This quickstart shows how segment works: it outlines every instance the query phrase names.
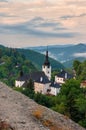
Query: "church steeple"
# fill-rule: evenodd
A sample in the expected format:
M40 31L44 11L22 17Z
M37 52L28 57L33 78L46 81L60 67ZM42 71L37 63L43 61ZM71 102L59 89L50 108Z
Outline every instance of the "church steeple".
M50 63L48 59L48 49L47 49L45 58L44 65L49 67L50 65Z
M51 77L51 68L48 56L48 48L47 46L46 56L45 54L45 59L44 63L42 67L42 70L48 78L50 81Z
M24 74L22 70L20 72L20 76L21 78Z

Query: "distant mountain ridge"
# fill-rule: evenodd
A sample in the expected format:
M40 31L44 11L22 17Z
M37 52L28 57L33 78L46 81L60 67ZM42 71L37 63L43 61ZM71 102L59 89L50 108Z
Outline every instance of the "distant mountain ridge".
M66 66L64 67L72 67L72 64L75 59L77 59L81 61L85 60L86 58L86 44L80 43L75 45L70 44L66 45L56 45L48 46L49 54L49 56L58 61L62 63L64 63L62 64ZM31 49L41 53L44 54L46 50L46 47L44 46L40 47L29 48Z
M35 50L25 49L18 49L18 51L22 53L25 57L31 61L35 66L37 68L40 70L42 69L42 66L45 60L45 53L46 53L45 51L44 55L39 53L40 52L33 51ZM54 59L50 58L50 54L49 56L49 60L51 64L53 70L58 69L63 69L64 67L62 64Z

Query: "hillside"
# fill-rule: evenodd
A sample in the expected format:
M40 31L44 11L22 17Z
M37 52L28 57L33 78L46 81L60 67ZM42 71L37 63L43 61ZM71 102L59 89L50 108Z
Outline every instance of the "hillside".
M51 57L56 60L57 60L62 63L64 63L62 64L66 67L72 67L72 64L75 59L77 59L81 61L84 61L86 58L86 44L79 43L81 44L73 45L56 45L48 46L50 54L49 53L50 57ZM45 47L35 47L31 48L31 49L44 54L45 52Z
M14 84L15 79L17 78L21 70L26 73L28 73L32 71L36 71L37 70L35 66L33 65L31 61L26 59L24 56L15 49L5 47L0 45L0 80L11 86L15 85Z
M39 105L32 100L18 92L14 91L10 88L4 84L0 82L0 130L3 130L4 128L7 130L86 130L66 117L47 108L40 105ZM3 129L1 129L2 127ZM6 129L7 127L8 129Z
M24 56L25 54L25 57L31 61L36 67L37 68L41 70L43 64L45 59L45 55L39 53L35 51L27 49L18 49L18 51L22 53ZM49 58L50 64L51 62L52 69L56 70L54 69L61 69L65 67L59 62L51 58ZM46 52L45 51L45 53L46 53Z

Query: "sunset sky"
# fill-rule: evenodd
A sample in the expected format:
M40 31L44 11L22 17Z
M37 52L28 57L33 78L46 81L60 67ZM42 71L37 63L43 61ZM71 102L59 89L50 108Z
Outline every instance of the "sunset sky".
M45 45L45 46L49 45L62 44L69 44L86 43L86 0L0 0L0 44L2 44L9 47L21 47L38 46Z

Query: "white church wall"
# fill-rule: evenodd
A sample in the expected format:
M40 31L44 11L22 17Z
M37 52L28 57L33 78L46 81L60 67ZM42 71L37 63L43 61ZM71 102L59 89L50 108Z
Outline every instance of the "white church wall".
M43 65L42 68L42 70L48 78L50 81L51 77L51 67L50 65L48 69L48 66Z
M50 93L51 94L55 96L60 92L60 88L50 87L51 90Z
M47 90L50 89L50 83L46 83L48 84L45 84L43 92L45 93L43 94L47 94Z

